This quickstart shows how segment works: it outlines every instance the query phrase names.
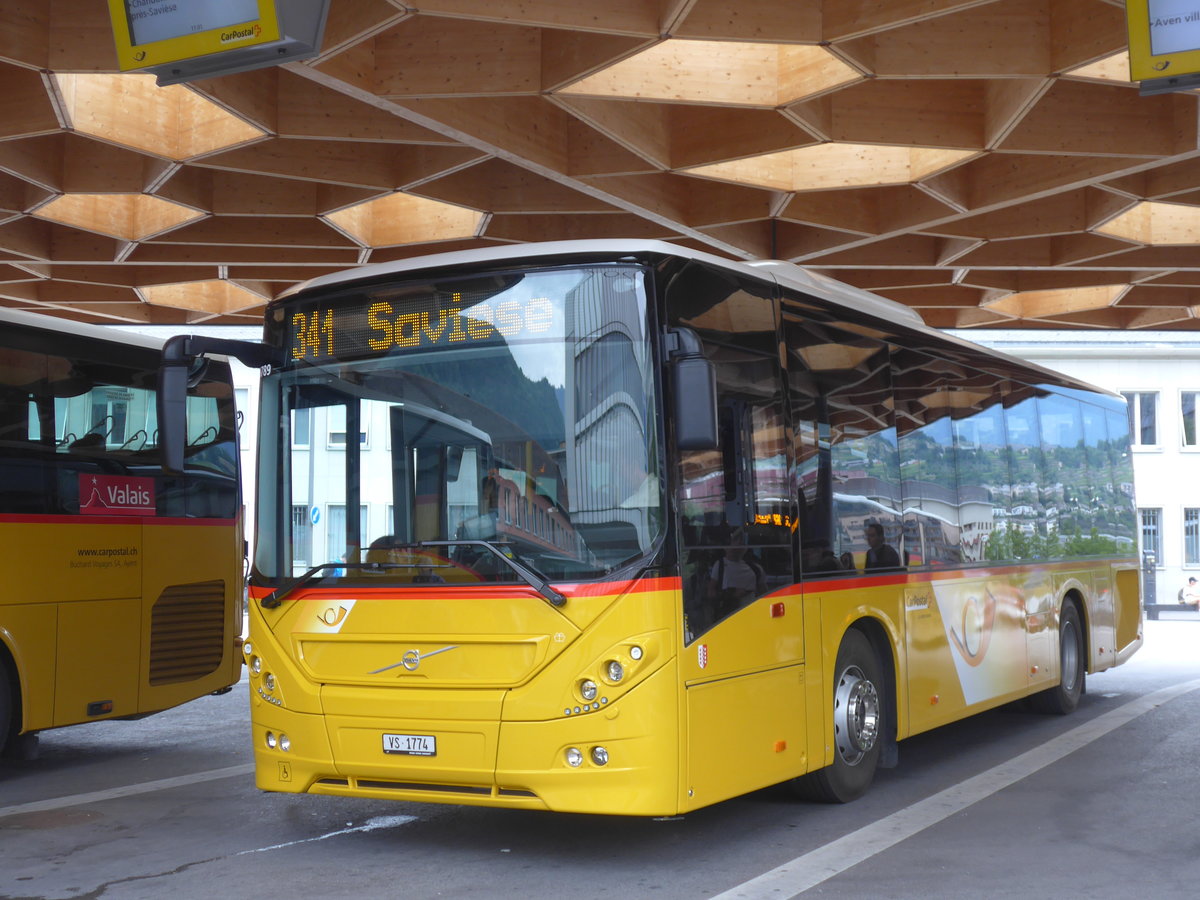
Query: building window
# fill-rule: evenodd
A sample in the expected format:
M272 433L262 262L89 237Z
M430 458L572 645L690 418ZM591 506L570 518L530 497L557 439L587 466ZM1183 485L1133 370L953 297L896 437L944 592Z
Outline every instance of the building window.
M1143 554L1152 554L1156 566L1162 566L1163 562L1161 538L1161 509L1153 509L1145 508L1139 510L1141 529L1141 549Z
M1195 447L1200 446L1200 428L1197 421L1200 410L1200 392L1184 391L1181 395L1181 425L1182 445L1186 447Z
M330 406L328 410L328 446L332 448L344 448L347 443L346 425L347 419L345 406ZM359 434L359 442L361 446L366 447L368 443L365 422L362 422Z
M1128 403L1129 426L1134 446L1157 446L1159 442L1157 430L1157 392L1122 392Z
M1188 566L1195 566L1200 565L1200 508L1185 508L1184 513L1184 564Z
M312 408L301 408L292 410L292 447L310 447L311 434Z
M342 504L329 504L327 515L327 547L326 556L328 561L344 560L348 552L348 534L347 507ZM358 541L362 544L366 544L368 520L368 504L362 504L359 508L360 516Z
M294 566L307 567L311 556L311 538L312 532L307 505L294 505L291 510L292 532L292 557Z

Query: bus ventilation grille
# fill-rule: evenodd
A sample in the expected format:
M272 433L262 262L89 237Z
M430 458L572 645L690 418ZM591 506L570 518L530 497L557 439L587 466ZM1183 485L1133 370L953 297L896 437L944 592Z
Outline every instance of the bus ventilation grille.
M166 588L155 603L152 612L151 627L149 684L158 685L189 681L212 673L220 665L225 648L225 584L223 580L170 586Z

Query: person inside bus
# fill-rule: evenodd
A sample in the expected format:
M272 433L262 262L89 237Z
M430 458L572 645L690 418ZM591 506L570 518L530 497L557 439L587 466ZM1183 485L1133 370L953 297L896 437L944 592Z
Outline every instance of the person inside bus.
M732 534L730 545L725 548L723 554L712 566L709 573L709 590L715 609L716 620L720 619L747 604L764 592L765 584L765 575L762 568L748 551L744 533L739 529Z
M368 547L365 556L366 563L386 563L393 562L395 558L396 537L389 534L375 538Z
M499 529L499 504L500 490L498 480L494 474L489 473L481 480L479 510L478 515L463 520L458 527L456 538L460 540L496 540Z
M865 534L868 545L864 566L864 571L899 569L902 567L898 553L893 547L885 543L883 524L872 520L865 525Z

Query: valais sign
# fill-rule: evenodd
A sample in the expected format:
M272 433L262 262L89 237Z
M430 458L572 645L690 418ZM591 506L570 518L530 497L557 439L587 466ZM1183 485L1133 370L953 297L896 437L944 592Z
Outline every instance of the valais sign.
M79 474L80 513L87 515L152 516L156 515L155 480L149 477L117 476L90 474Z

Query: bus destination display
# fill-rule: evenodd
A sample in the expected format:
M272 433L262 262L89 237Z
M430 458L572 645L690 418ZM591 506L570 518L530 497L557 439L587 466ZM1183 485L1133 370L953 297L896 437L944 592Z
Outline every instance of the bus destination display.
M474 302L458 292L415 299L406 298L402 303L370 298L358 305L321 307L292 311L283 343L289 359L314 361L365 357L393 352L512 339L550 337L555 332L561 333L561 325L556 329L556 319L561 317L551 299L540 297Z

